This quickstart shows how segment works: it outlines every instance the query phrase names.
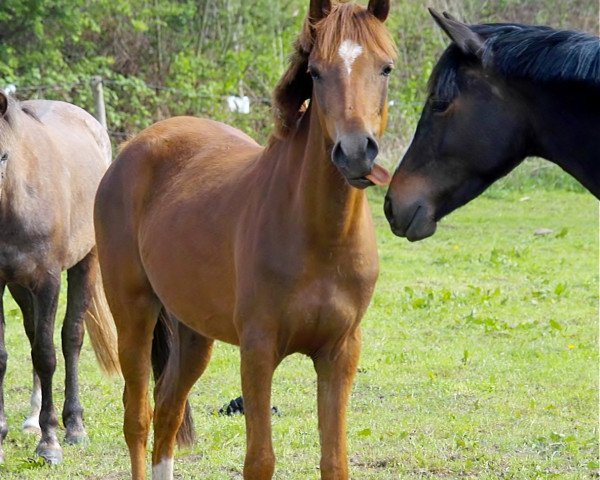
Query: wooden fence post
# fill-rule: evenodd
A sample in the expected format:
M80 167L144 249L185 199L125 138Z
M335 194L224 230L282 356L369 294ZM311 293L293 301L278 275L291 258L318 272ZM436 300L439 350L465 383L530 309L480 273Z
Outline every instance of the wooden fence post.
M105 129L107 129L107 124L105 106L103 92L103 82L101 76L93 76L91 82L93 95L95 107L95 115L96 119L100 122Z

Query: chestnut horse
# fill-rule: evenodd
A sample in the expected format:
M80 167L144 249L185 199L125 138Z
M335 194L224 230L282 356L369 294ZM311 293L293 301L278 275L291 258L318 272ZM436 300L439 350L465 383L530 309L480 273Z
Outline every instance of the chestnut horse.
M101 365L108 371L118 370L115 331L99 278L93 226L93 199L100 180L111 161L111 147L107 133L93 117L78 107L63 102L34 100L19 103L0 92L0 464L3 460L2 443L9 430L4 412L3 381L7 365L7 354L4 343L4 317L2 305L2 295L6 285L22 311L25 329L30 342L34 371L34 385L31 401L32 412L23 427L27 431L42 431L36 453L50 463L60 463L63 454L56 435L58 423L52 396L52 381L56 363L53 335L62 271L67 269L68 283L67 311L62 330L62 347L65 360L65 400L62 414L67 443L79 443L87 437L83 423L83 411L78 394L78 361L84 333L83 324L84 315L91 340Z
M243 478L253 480L271 479L276 465L271 436L271 387L274 371L283 358L297 351L312 357L318 378L318 413L321 442L321 474L323 479L348 479L345 427L346 407L359 356L360 342L359 324L371 298L378 273L378 259L373 227L364 187L388 182L389 174L373 162L378 152L377 139L385 129L387 86L395 54L395 47L383 23L389 13L389 1L371 0L368 8L346 3L311 0L309 16L296 43L290 66L275 89L276 130L265 149L233 127L205 119L179 117L159 122L140 133L124 147L102 181L96 198L95 219L99 256L107 297L117 326L120 361L124 378L124 434L130 453L133 479L145 479L145 451L152 410L147 396L152 353L156 353L155 374L159 376L155 390L153 479L173 479L174 444L184 415L187 395L208 364L214 339L240 346L247 443ZM170 315L174 320L174 336L167 362L159 357Z
M478 196L495 181L512 170L528 156L539 156L557 164L581 182L591 193L600 199L600 38L586 33L555 30L549 27L508 24L465 25L446 14L442 16L431 10L434 19L452 41L436 65L429 81L429 97L425 105L412 142L395 173L385 201L385 211L393 232L412 241L426 238L434 233L439 219Z

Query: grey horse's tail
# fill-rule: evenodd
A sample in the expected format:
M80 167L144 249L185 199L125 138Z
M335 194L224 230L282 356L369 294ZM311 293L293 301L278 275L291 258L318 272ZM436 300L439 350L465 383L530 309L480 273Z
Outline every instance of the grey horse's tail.
M92 298L87 312L85 316L85 323L94 352L101 367L107 374L115 374L120 372L120 366L118 358L118 347L116 330L113 318L106 299L104 291L100 272L98 271L97 277L93 287Z

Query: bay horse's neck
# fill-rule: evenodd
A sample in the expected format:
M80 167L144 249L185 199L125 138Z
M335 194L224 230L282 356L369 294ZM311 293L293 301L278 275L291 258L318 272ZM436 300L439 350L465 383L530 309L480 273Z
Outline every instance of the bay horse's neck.
M365 219L370 219L364 191L351 187L336 168L331 159L331 147L321 126L316 108L309 107L296 131L290 134L289 138L277 141L273 148L268 150L267 155L272 154L273 158L267 160L274 170L270 180L289 190L285 196L290 202L284 206L285 215L296 220L306 234L314 241L328 243L342 241L356 234Z
M552 87L531 86L525 89L535 138L533 154L545 158L558 165L584 185L592 193L600 199L600 89L578 85L567 85Z

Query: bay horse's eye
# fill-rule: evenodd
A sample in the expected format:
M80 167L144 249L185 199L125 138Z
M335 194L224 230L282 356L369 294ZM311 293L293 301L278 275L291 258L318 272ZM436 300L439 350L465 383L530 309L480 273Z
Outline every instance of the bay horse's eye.
M393 66L391 65L386 65L382 70L381 74L386 77L390 75L393 69Z
M442 113L447 110L450 105L450 101L439 100L435 100L431 102L431 107L432 111L438 113Z
M321 77L321 75L319 71L314 67L309 67L308 70L309 75L311 76L313 80L319 80Z

